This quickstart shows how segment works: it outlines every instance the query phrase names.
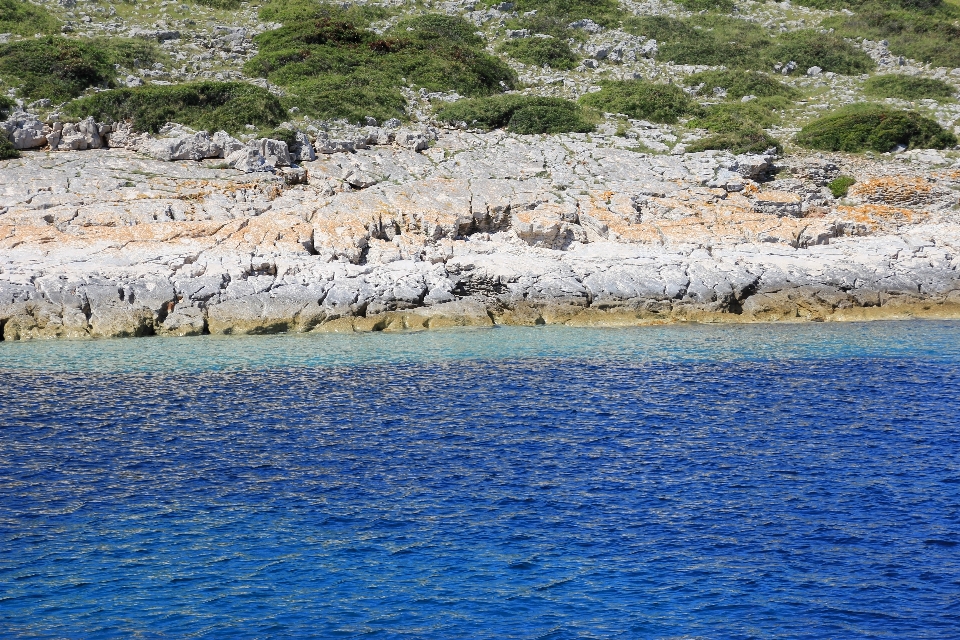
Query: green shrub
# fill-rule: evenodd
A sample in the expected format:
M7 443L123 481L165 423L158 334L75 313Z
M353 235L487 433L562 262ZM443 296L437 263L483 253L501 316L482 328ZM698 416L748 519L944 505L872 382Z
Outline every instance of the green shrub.
M14 108L16 104L12 99L5 96L0 96L0 119L5 119Z
M11 33L23 36L33 36L38 33L48 34L57 32L60 26L58 21L45 9L24 0L0 0L0 33Z
M580 100L581 104L595 108L606 113L623 114L636 119L643 119L660 123L675 123L680 117L696 112L697 106L679 86L635 80L601 82L601 91L585 94Z
M299 107L308 115L357 121L368 115L381 119L403 116L404 101L399 87L411 85L434 91L455 91L466 96L479 96L497 93L514 85L517 77L505 63L484 52L482 39L475 34L473 25L459 18L432 14L408 17L380 35L367 29L372 19L383 11L358 7L345 8L299 1L290 3L270 2L260 12L262 20L282 20L283 27L256 36L259 53L244 66L248 74L264 77L288 90L290 103Z
M782 97L789 99L796 99L800 97L800 92L765 73L752 71L734 70L725 70L721 71L706 71L689 76L686 80L687 86L697 86L704 83L704 89L708 92L717 87L726 89L728 99L740 99L745 96L752 95L762 98Z
M702 114L694 118L689 122L690 126L707 129L711 131L719 133L739 130L744 128L765 127L778 123L780 119L773 111L757 101L751 101L746 103L738 102L724 103L707 107Z
M764 53L771 45L772 40L764 29L757 24L729 17L710 14L683 19L661 16L634 16L624 20L624 29L635 35L656 39L659 47L658 59L679 64L726 66L730 68L769 68Z
M906 100L914 100L927 98L940 100L952 98L956 95L957 89L951 85L941 80L890 74L871 77L864 85L864 92L868 95L881 98L898 98Z
M590 19L599 24L607 27L616 26L621 19L626 15L616 0L514 0L514 10L521 14L536 11L538 15L554 17L565 24L583 19ZM495 4L500 0L488 0L487 5Z
M745 128L729 132L715 134L694 142L686 147L686 152L695 152L711 150L728 150L735 154L750 153L763 153L770 149L775 149L778 153L782 152L782 146L780 142L767 134L761 128Z
M838 16L825 20L821 25L835 28L838 36L854 38L868 38L872 40L887 40L892 53L940 66L949 67L960 67L960 7L941 2L920 0L916 2L879 0L850 3L857 14L850 16Z
M87 42L56 37L24 40L0 46L0 75L15 80L9 84L19 84L22 95L29 99L49 98L55 101L62 101L81 95L86 88L93 86L109 86L115 74L109 57L102 49Z
M569 70L576 66L577 58L571 48L565 41L555 38L546 38L531 37L510 40L501 46L501 51L524 63L540 66L546 65L555 69Z
M52 36L46 38L23 40L0 46L0 76L11 79L10 83L19 87L22 95L29 99L48 98L55 101L63 101L80 95L89 87L109 87L114 85L116 73L115 64L128 65L138 58L142 64L149 64L159 59L160 53L155 44L141 41L124 39L105 39L81 40Z
M230 9L238 9L241 5L241 0L193 0L198 4L217 9L221 9L225 10Z
M138 131L157 132L166 122L177 122L197 129L222 130L235 134L243 132L247 124L275 127L285 118L285 111L277 98L266 90L249 84L236 82L200 82L178 85L152 85L101 92L69 103L63 112L67 115L80 118L93 115L98 120L115 121L132 120L133 125Z
M785 33L777 37L774 43L764 55L769 64L777 62L786 63L794 60L797 64L797 71L802 73L811 67L817 66L826 71L847 75L865 73L875 68L875 63L865 52L833 34L817 32L813 29Z
M687 151L702 151L712 149L725 149L737 153L761 153L773 147L779 152L783 150L780 142L766 133L762 128L777 123L779 119L770 108L756 100L745 103L739 102L724 103L708 107L703 114L691 120L690 126L706 129L713 134L688 146Z
M515 111L508 122L507 129L512 132L520 134L552 134L572 132L578 132L585 133L593 130L594 126L584 119L573 103L568 103L549 106L528 106Z
M867 54L835 35L808 30L785 33L774 38L758 24L727 16L707 14L681 19L659 16L634 16L624 21L624 29L636 35L657 39L659 48L658 59L682 64L722 66L737 69L769 70L778 62L785 63L794 60L800 73L813 66L820 66L823 70L846 74L862 73L874 69L874 64Z
M513 95L502 95L463 100L445 105L438 110L436 116L439 121L452 123L459 122L466 122L468 126L487 130L505 127L514 132L523 134L546 133L585 132L593 130L594 126L588 122L579 108L575 103L559 98Z
M934 121L911 111L898 111L879 105L868 104L846 107L812 122L803 128L796 136L797 143L808 148L830 151L858 152L868 150L886 153L899 144L907 148L932 148L943 149L957 144L957 138Z
M842 175L829 183L828 187L834 197L837 198L845 197L848 193L849 189L856 181L853 177L844 175Z
M527 29L533 34L544 34L552 36L558 40L565 41L572 39L580 41L586 41L588 35L585 31L568 27L571 21L540 13L530 16L524 16L519 18L506 20L505 26L511 29Z
M20 152L14 148L13 144L4 136L0 134L0 160L4 160L18 158L20 157Z
M680 5L691 11L715 10L719 11L728 12L732 11L734 4L733 0L677 0Z

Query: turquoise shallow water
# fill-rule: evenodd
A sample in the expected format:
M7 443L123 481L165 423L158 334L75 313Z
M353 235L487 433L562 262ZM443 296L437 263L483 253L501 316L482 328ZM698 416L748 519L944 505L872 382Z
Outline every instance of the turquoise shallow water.
M164 339L0 344L0 637L748 638L956 638L960 617L960 322L842 325L679 326L605 330L547 327L384 335Z
M537 358L620 359L648 362L717 361L861 357L899 357L954 358L960 355L960 322L923 322L878 322L857 324L735 325L674 325L617 329L550 327L511 327L407 333L376 333L337 335L208 336L179 339L157 338L87 341L19 342L0 344L0 369L44 369L54 371L189 371L300 367L317 367Z

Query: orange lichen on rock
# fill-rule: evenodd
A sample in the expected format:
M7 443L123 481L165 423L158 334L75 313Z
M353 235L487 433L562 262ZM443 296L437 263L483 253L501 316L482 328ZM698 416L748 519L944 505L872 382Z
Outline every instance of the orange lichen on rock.
M925 212L881 204L866 204L851 206L839 206L835 209L842 218L870 225L875 227L890 223L911 224L927 216Z
M864 180L855 184L850 188L849 195L855 198L859 198L865 201L878 204L906 206L923 204L929 201L933 186L928 178L913 176L886 176Z

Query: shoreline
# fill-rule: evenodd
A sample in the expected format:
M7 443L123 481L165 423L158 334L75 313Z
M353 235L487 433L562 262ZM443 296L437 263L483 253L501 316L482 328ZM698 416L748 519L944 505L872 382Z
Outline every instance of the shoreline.
M0 163L0 329L4 340L294 332L398 331L463 326L562 324L581 326L629 326L675 322L747 323L960 317L960 161L931 152L877 159L838 155L732 155L722 151L660 156L608 146L573 134L550 137L452 131L439 131L435 146L418 151L394 145L332 153L302 165L303 181L289 185L277 172L245 173L203 162L156 160L125 149L25 153L21 159ZM847 197L832 197L825 183L842 172L858 177ZM366 186L352 186L358 170L371 178Z
M303 317L248 317L230 319L214 310L213 323L205 317L202 323L178 330L157 330L135 315L116 319L110 331L93 332L90 325L39 325L35 316L23 313L0 318L0 341L17 341L59 339L97 339L151 337L190 337L204 335L238 336L251 335L399 332L414 332L464 328L491 328L501 326L564 326L574 328L619 328L676 325L805 324L821 322L842 323L925 320L960 320L960 297L905 301L893 298L878 306L838 308L816 303L815 299L759 294L767 303L753 312L718 311L684 305L656 309L606 310L573 307L569 305L523 305L509 309L502 307L486 307L478 303L448 303L435 306L385 312L369 316L344 316L311 324Z

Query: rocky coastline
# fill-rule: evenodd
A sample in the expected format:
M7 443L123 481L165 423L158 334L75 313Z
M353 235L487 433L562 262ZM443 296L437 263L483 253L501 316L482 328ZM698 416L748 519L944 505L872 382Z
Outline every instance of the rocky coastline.
M423 126L405 129L370 127L316 137L313 145L292 154L283 142L252 141L233 152L260 163L253 173L221 159L170 159L143 147L168 150L208 136L172 127L167 135L123 147L105 132L101 148L25 151L21 158L0 162L0 335L6 340L290 332L409 330L505 324L633 325L681 321L709 322L828 321L960 316L960 163L953 152L921 151L870 156L834 154L736 156L727 152L653 154L630 146L631 139L595 134L524 136L498 131L483 133ZM835 197L826 186L842 173L857 178L846 196Z

